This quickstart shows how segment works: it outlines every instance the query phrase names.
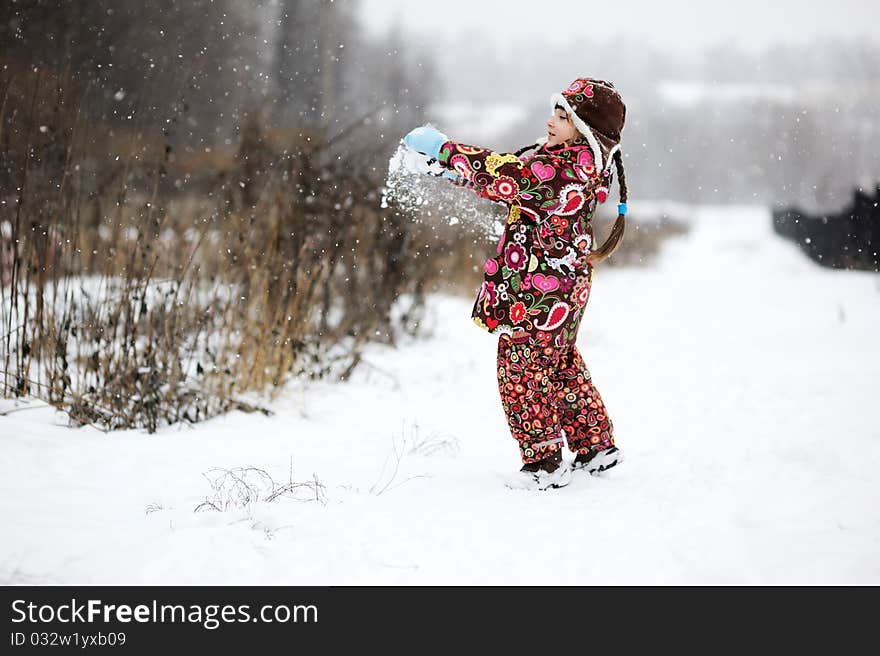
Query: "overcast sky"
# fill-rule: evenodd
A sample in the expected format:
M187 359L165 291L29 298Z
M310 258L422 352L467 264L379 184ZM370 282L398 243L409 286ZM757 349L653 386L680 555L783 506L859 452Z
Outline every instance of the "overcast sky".
M586 35L596 30L603 40L609 37L624 34L650 40L659 46L685 49L720 43L732 38L748 49L758 49L777 41L802 42L824 36L850 38L856 35L866 36L876 41L880 16L880 0L742 0L728 1L709 0L699 3L688 0L616 0L612 2L592 2L588 0L557 0L547 3L518 0L447 0L435 1L393 0L361 0L361 14L366 28L373 34L381 33L397 21L409 32L436 34L440 46L444 34L456 28L475 29L498 41L531 35L538 41L542 32L567 38L577 34Z

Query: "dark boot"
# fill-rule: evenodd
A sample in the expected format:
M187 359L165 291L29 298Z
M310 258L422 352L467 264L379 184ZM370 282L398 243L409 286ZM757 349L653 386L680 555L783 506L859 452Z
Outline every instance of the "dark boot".
M572 464L572 469L574 471L583 469L591 474L596 474L611 468L623 461L623 454L616 446L612 446L607 449L592 451L588 454L578 453Z
M562 455L561 450L555 450L550 456L538 461L524 464L520 471L525 472L536 473L541 471L551 473L557 470L562 465Z
M571 480L571 471L569 467L563 465L561 450L556 450L547 457L539 461L524 464L516 476L507 481L507 486L516 489L545 490L549 488L559 488L569 484Z

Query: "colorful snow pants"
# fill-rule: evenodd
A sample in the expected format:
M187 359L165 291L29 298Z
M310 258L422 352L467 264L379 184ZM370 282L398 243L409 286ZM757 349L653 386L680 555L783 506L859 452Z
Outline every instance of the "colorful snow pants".
M499 338L497 361L498 382L502 403L512 435L518 441L523 462L527 463L541 460L562 447L567 437L569 449L577 453L588 453L593 450L605 450L613 445L613 426L600 396L592 382L590 374L576 346L560 347L531 345L527 336L518 339L503 333Z

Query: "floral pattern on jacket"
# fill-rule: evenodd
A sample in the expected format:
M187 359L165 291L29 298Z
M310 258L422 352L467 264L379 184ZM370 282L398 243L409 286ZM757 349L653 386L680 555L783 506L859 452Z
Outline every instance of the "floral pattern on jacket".
M611 180L611 171L596 171L592 152L588 144L542 146L530 156L520 157L447 140L441 147L438 162L465 178L478 195L509 205L507 220L495 254L484 263L484 278L472 312L473 321L491 333L527 333L534 344L562 346L573 344L588 297L592 280L593 266L584 259L593 247L592 218L597 202L605 202Z

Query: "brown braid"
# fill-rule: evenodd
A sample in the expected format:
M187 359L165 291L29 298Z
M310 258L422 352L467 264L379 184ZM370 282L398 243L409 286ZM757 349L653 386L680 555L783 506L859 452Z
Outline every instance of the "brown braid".
M618 183L620 191L619 198L621 203L626 203L628 194L624 169L621 151L619 149L614 153L614 158L618 174Z

